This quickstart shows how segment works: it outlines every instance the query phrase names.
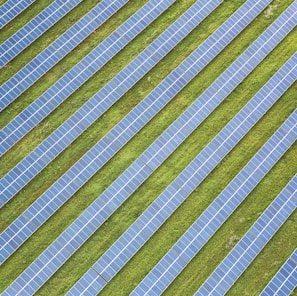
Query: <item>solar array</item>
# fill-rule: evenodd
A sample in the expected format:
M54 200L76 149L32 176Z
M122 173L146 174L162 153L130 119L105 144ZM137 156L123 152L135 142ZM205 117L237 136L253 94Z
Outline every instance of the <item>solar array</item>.
M3 43L0 46L0 68L4 66L14 58L34 41L50 28L81 2L83 0L70 0L66 1L60 0L56 0L47 7L17 32Z
M239 173L201 215L174 245L134 290L130 295L161 295L171 283L194 257L240 204L245 198L261 180L296 140L297 136L297 110L285 122L278 130Z
M231 287L248 266L260 252L282 225L290 215L297 208L297 175L295 175L278 196L274 200L244 236L231 251L211 275L199 289L195 295L224 295Z
M126 4L129 0L114 0L116 1L103 0L94 8L58 38L18 72L0 87L0 111L7 107L11 103L28 88L32 85L80 43L85 39L117 11Z
M45 262L45 257L41 257L43 258L42 261L44 265L42 269L39 262L38 266L39 270L41 271L36 275L36 279L38 276L38 280L40 284L40 275L39 273L42 273L42 277L44 277L44 273L48 277L50 273L53 273L65 260L66 256L67 253L70 258L70 250L71 248L73 253L77 249L74 247L72 247L66 251L63 256L64 257L63 261L60 257L59 260L55 260L57 257L52 256L50 260L54 260L55 261L49 262ZM52 244L49 248L52 250L48 251L53 255L56 249L57 255L59 255L61 250L58 251L57 247L59 246L59 248L64 245L65 247L65 243L61 244L62 240L64 242L68 241L70 243L69 238L74 237L74 234L77 233L77 226L74 226L75 231L71 230L69 231L74 233L70 237L67 232L66 236L67 238L66 240L65 238L60 236L57 241L56 245ZM69 190L72 190L74 185L81 181L78 175L80 171L84 171L85 167L86 169L87 164L83 165L85 166L78 167L80 168L75 172L74 171L70 177L70 178L74 180L74 182ZM28 272L32 278L32 271L37 269L35 265L34 267L34 262L33 265L24 273ZM48 215L48 211L50 210L48 204L46 207L46 211L38 216L39 219L43 219L42 216L44 215ZM233 22L233 24L234 31L239 29L236 25L237 22L232 19L232 16L227 22ZM94 153L94 154L89 156L88 161L92 164L94 158L98 157L98 155ZM250 15L250 18L257 16L255 15L251 16L253 11L251 9L248 13L245 6L244 6L240 9L244 9L244 11ZM32 219L30 224L30 228L33 224L39 223L37 219ZM106 147L105 149L104 147L97 151L97 153L101 153L101 151L107 152ZM196 62L199 62L200 66L195 70L199 71L199 67L204 67L200 65L202 64L202 63L199 58ZM193 74L195 67L194 69L195 64L192 63L192 75L195 75ZM138 118L140 118L139 115L132 117L134 121ZM151 100L152 96L150 95L145 99L149 100ZM176 73L175 69L168 77L172 77L172 73ZM56 199L53 205L56 207L57 205L57 201ZM205 60L204 63L207 63L206 59L202 54L202 58ZM94 221L92 221L91 226L92 228L94 225ZM86 217L82 217L84 221L87 221ZM108 140L104 142L108 142L109 144L108 145L112 144ZM61 187L56 189L61 192ZM45 273L43 269L45 268L48 269ZM100 203L101 203L103 199L101 197L100 199ZM243 20L239 19L238 21L239 23ZM150 102L147 106L151 106ZM19 282L23 280L19 278ZM117 126L122 126L121 123ZM74 246L77 246L77 241ZM190 58L193 58L190 56L186 61ZM143 110L142 108L143 115L144 114L145 114ZM119 135L122 137L123 133ZM81 224L85 226L86 223ZM213 38L214 41L217 38ZM133 110L137 110L137 106L136 108ZM115 140L114 143L118 143ZM81 238L79 242L82 242ZM27 277L26 276L25 273L23 276ZM32 280L33 283L36 280ZM30 229L27 230L30 232ZM157 86L157 88L155 90L159 88ZM102 153L100 156L102 157ZM6 238L4 238L5 242ZM16 284L17 288L18 284ZM166 81L166 78L165 80L162 81ZM167 89L168 91L168 88L164 88ZM153 103L155 100L154 98ZM105 215L103 216L106 216L106 212ZM45 254L47 251L46 249ZM196 52L193 53L196 54ZM79 225L81 225L80 222ZM31 284L34 285L34 283ZM223 24L222 27L224 26ZM101 218L100 221L102 220Z
M132 40L163 12L177 0L151 0L146 4L110 35L60 79L16 117L0 131L0 143L1 147L0 156L8 150L23 137L43 119L47 116L77 89L91 77L118 52Z
M182 115L177 118L91 205L18 276L14 282L0 285L11 285L0 295L34 295L54 274L107 220L224 100L297 25L297 0L291 0L291 4L240 57L209 86ZM217 30L174 70L147 96L61 177L0 234L0 266L36 231L156 115L273 0L245 0L244 4ZM278 100L297 79L297 51L197 156L76 283L65 295L97 295L128 262L223 159ZM73 142L143 77L224 0L198 0L189 9L108 83L0 180L0 209ZM161 295L212 236L295 142L297 137L297 108L290 116L193 224L132 292L131 295ZM176 0L147 0L145 5L28 107L0 131L0 157L6 152L90 78L139 33L138 29L142 30ZM297 173L289 183L199 289L195 295L223 295L227 292L287 219L297 209ZM0 112L10 104L111 16L130 0L101 0L99 4L0 87ZM0 46L0 69L78 4L82 0L51 0L52 4ZM288 295L297 287L297 248L265 288L260 295ZM14 17L33 2L8 0L0 8L0 29ZM14 266L17 275L20 266ZM272 12L268 9L265 19ZM25 31L26 26L32 31ZM43 17L35 21L43 13Z
M284 264L269 283L261 293L260 296L273 296L271 295L280 296L285 296L290 295L297 286L297 247L294 251Z
M100 292L108 283L124 266L136 253L144 244L161 226L180 205L230 151L279 98L296 79L297 75L297 52L261 89L221 131L196 157L162 193L136 220L81 278L69 291L66 295L96 294ZM106 213L115 205L110 201L98 219L102 219ZM123 184L124 190L131 190L127 184Z
M34 221L34 226L37 225L36 229L68 199L90 178L137 132L156 114L162 109L179 90L183 87L213 58L214 52L208 57L205 56L206 50L204 44L208 42L208 47L212 49L213 43L209 43L207 39L202 45L173 71L135 108L100 141L88 152L46 192L13 223L3 234L3 239L6 243L7 248L3 249L3 257L6 258L35 230L31 222ZM185 71L180 75L180 68L186 69L183 65L188 63L193 54L199 56L191 65L190 71ZM239 29L236 25L242 19L233 20L236 13L222 25L223 29L227 22L233 23L233 29L239 33ZM225 34L220 34L222 44L232 41L229 38L223 38ZM217 38L213 38L220 28L210 38L216 42ZM256 16L256 12L254 16L250 10L249 17L251 18ZM242 9L246 11L246 7L242 5ZM202 47L202 53L198 55ZM182 79L178 79L178 73ZM225 35L229 35L228 31Z
M171 26L154 41L126 67L86 103L51 135L5 176L0 181L0 185L3 189L1 193L4 197L3 203L11 198L22 188L52 160L68 146L85 130L96 120L153 67L172 49L184 38L214 9L223 1L220 0L210 1L204 0L196 3Z
M35 0L19 0L17 1L13 0L9 0L4 3L4 4L0 6L0 29L1 29L19 14L32 4Z

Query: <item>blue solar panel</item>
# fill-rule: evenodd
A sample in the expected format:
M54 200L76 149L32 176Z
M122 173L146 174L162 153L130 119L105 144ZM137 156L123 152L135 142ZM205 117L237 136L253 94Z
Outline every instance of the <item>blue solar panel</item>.
M152 0L146 4L93 50L37 99L2 129L1 133L4 137L0 143L1 151L0 157L4 153L23 137L43 119L47 116L91 77L117 53L142 31L154 20L171 5L177 0L164 0L160 1Z
M126 92L154 66L190 32L216 7L223 1L221 0L210 1L204 0L198 2L187 12L163 33L125 68L117 75L101 90L86 103L51 135L5 176L0 181L0 186L6 189L1 191L6 200L10 199L47 165L80 135L85 130L122 96ZM19 172L16 179L15 176L11 182L11 177L15 172Z
M128 0L117 0L110 2L110 0L103 0L94 8L64 33L30 62L0 87L0 111L7 107L11 103L21 94L64 57L93 32L118 10L128 2Z
M284 296L291 295L291 294L297 286L297 249L294 250L294 251L268 284L261 293L260 296L270 296L274 295L277 296Z
M297 77L297 69L296 65L297 53L293 65L296 69L291 69L292 60L285 64L272 78L225 127L196 157L162 193L137 219L119 239L114 243L70 290L66 295L79 295L79 291L84 290L86 294L90 291L94 291L98 294L104 287L134 255L142 246L159 228L191 193L229 152L277 100L281 94L275 95L271 90L281 85L283 86L282 93L292 84L292 77L288 77L288 74ZM91 270L96 272L97 276L92 278ZM93 279L90 281L85 279L89 277ZM263 112L258 112L260 107ZM102 278L106 280L102 284Z
M64 241L69 243L69 245L76 245L75 249L71 247L67 249L69 255L69 252L74 252L77 248L77 244L81 243L96 230L96 227L99 227L104 221L116 208L116 203L121 202L124 196L121 194L132 193L131 188L127 185L124 184L129 180L129 176L123 176L120 182L116 186L116 188L113 188L113 195L117 191L118 196L113 200L109 200L110 195L105 196L101 196L90 208L90 212L85 216L81 215L79 219L72 224L65 232L66 238ZM138 161L131 166L132 172L143 171L143 175L144 174L151 170L148 167L144 166L142 161ZM77 171L73 172L72 178L76 177L80 170L84 170L85 166L83 165L77 168ZM32 277L32 271L36 269L34 265L37 260L27 269ZM64 261L60 259L60 263L52 257L53 260L55 260L56 270ZM90 155L89 161L96 159L96 152L94 155ZM47 271L47 275L48 274L55 271L51 264L50 270ZM87 228L82 230L81 225L85 225ZM70 241L70 238L74 238L79 241ZM249 14L252 15L252 11L249 11ZM140 181L134 180L135 184L136 183ZM44 262L45 266L49 266L49 265ZM194 66L190 69L193 71ZM228 21L232 21L231 17ZM99 207L102 210L98 211ZM171 72L175 74L175 71ZM35 219L33 223L36 223ZM63 234L59 237L61 237L65 234ZM234 29L239 29L235 27ZM63 245L66 247L66 244ZM58 188L59 190L62 188Z
M193 224L149 273L130 295L154 295L154 289L163 293L172 282L201 249L212 236L233 212L287 150L296 140L297 136L297 110L284 123L231 182Z
M9 0L4 3L4 4L0 6L0 29L1 29L19 14L31 5L35 0L19 0L17 1L13 0Z
M69 0L65 1L61 0L56 0L47 7L17 32L3 43L0 46L0 69L14 58L34 41L50 28L81 2L83 0Z
M286 220L297 207L297 200L296 196L297 184L297 176L296 174L282 191L274 200L244 236L231 251L210 276L197 291L195 295L224 295L232 286L235 282L254 259Z

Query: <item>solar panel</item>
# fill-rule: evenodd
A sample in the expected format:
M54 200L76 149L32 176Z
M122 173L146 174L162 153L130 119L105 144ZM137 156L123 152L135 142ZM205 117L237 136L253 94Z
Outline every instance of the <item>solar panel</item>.
M0 30L19 14L32 4L35 0L19 0L17 1L13 0L9 0L4 3L4 4L0 6Z
M66 254L70 255L70 252L74 252L79 244L83 242L92 232L96 230L96 226L94 229L95 224L99 227L98 223L103 222L110 212L111 209L116 209L109 203L106 207L106 208L99 212L96 209L94 213L94 207L98 209L98 203L96 207L94 202L92 214L91 216L90 214L86 217L81 216L81 218L84 222L83 225L88 226L88 231L91 231L87 233L82 232L78 232L78 226L80 227L81 225L79 220L75 223L80 223L78 224L71 227L73 228L68 228L63 237L62 236L56 241L60 241L58 243L61 247L61 242L64 242L63 247L64 245L65 249L68 241L71 245L71 247L67 248L67 251L63 251L63 255L66 259ZM63 261L59 256L59 259L51 257L56 262L53 264L49 264L49 262L45 263L44 261L44 269L43 267L42 269L40 265L40 261L38 264L38 268L43 274L45 268L51 267L47 270L46 274L50 274L50 273L55 271L59 266L59 261L63 263L63 262L67 260L63 259ZM33 265L27 269L30 274L32 278L32 270L36 270L37 266L33 266L34 264L33 262ZM53 245L48 248L52 248L51 249L50 253L53 254L52 252L57 251L57 247ZM74 242L70 242L69 239L74 237L80 241ZM99 201L100 205L103 201L103 205L104 203L105 198L101 197L100 197ZM139 164L137 162L133 169L137 170L139 168ZM129 193L129 187L125 185L124 190ZM94 220L88 222L87 224L87 218L91 218L90 217L94 218ZM89 158L89 161L94 159L95 155L95 154ZM96 220L94 215L97 211L98 217L97 215ZM251 17L252 13L250 10L249 12L247 12ZM38 276L38 281L40 281L40 276L38 275L37 274L36 279ZM246 11L246 7L244 5L242 9ZM233 21L231 17L228 21ZM234 25L234 30L239 28L235 27ZM38 221L34 220L34 224ZM78 169L82 169L85 167L82 167ZM217 40L214 37L213 40ZM58 188L59 191L62 188ZM58 252L61 252L60 248ZM43 260L45 260L45 257L43 257ZM238 21L241 22L240 18ZM192 72L194 68L192 68ZM38 258L37 260L34 262L37 262ZM174 73L175 71L171 72ZM76 172L77 173L80 171ZM76 182L78 181L77 179ZM72 231L75 230L74 232ZM53 267L56 266L55 268ZM34 268L32 269L29 268Z
M208 43L208 48L212 48L215 43L218 53L220 48L216 43L219 38L224 46L234 38L230 36L229 32L225 33L226 38L224 38L224 33L219 29L208 39L191 55L166 78L133 110L114 128L88 152L82 158L36 201L5 231L4 241L7 241L9 245L9 252L6 251L3 261L18 247L22 244L24 240L28 237L39 227L67 200L82 186L133 136L156 114L173 98L175 94L191 80L215 55L214 50L208 58L203 53L208 52L204 43ZM189 71L183 71L182 76L179 69L191 59L193 55L201 56L192 63ZM235 20L231 18L226 21L233 24L233 29L239 31L236 22L242 28L240 22L244 15L239 19ZM37 228L32 227L31 220L39 220L33 223ZM183 79L177 79L177 73ZM9 237L13 237L14 241L10 241ZM256 17L249 13L250 18ZM202 47L202 54L198 55ZM31 230L28 232L28 224ZM211 38L212 43L208 42ZM242 7L246 11L245 6ZM65 132L60 135L65 135ZM46 200L46 207L44 205ZM29 221L27 217L30 217Z
M297 136L297 110L283 124L240 172L219 195L174 245L133 291L130 295L159 295L164 292L173 281L201 249L212 236L256 186L287 150L296 140Z
M32 43L45 32L61 19L69 12L83 0L69 0L65 1L61 0L56 0L47 7L12 36L0 45L0 69L4 66L14 58L22 51Z
M0 185L6 189L2 191L7 201L22 188L52 160L68 146L85 130L96 120L142 77L159 61L197 26L222 0L209 1L208 0L199 1L194 5L180 18L154 41L124 69L111 80L107 85L85 104L72 116L15 167L5 176L0 181ZM19 172L16 177L14 172ZM11 181L12 174L14 176L13 180Z
M226 257L198 290L195 295L224 295L232 286L239 277L260 252L290 215L297 208L297 175L295 175L287 185L268 207Z
M180 205L216 166L254 125L277 100L293 82L297 78L296 55L295 58L295 67L292 71L291 66L287 62L244 107L223 129L196 157L144 212L139 216L136 220L81 278L69 291L66 295L75 295L86 294L90 292L99 293L136 253L144 244L161 226ZM102 219L108 210L114 207L114 200L106 205L100 216L95 215L97 219ZM129 190L128 186L124 184L124 190Z
M100 26L117 11L126 4L129 0L116 0L111 2L110 0L103 0L94 8L83 17L52 43L31 61L18 72L14 75L0 87L0 111L7 107L10 104L41 77L85 39Z
M268 284L261 293L260 296L273 296L271 295L280 296L285 296L290 295L297 286L297 247L284 264Z
M154 20L171 5L177 0L164 0L160 1L154 0L150 0L146 4L110 35L60 79L55 83L45 92L9 123L0 132L0 144L1 152L0 156L8 150L23 137L43 119L47 116L91 77L117 53L150 24Z

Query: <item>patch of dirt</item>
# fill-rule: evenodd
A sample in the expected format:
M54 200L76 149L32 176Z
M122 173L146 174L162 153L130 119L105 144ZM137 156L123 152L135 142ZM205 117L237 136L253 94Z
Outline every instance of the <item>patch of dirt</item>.
M229 249L231 247L235 246L235 245L240 239L241 238L237 235L233 235L231 236L230 236L226 245L226 249Z
M279 266L281 263L281 261L274 261L273 265L275 266Z
M243 217L241 217L238 219L239 223L243 223L246 219Z
M270 4L266 10L264 11L264 15L266 19L268 19L272 17L275 9L277 8L278 4L279 1L275 1L275 4Z

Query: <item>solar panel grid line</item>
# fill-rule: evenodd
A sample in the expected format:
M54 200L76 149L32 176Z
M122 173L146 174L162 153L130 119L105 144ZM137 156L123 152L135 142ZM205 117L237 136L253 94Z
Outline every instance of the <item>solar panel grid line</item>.
M137 35L150 23L177 0L164 0L160 1L150 0L137 12L133 15L86 56L61 78L17 116L0 131L1 141L0 146L2 155L13 146L41 121L47 116L93 75L129 42L125 40L130 40ZM109 48L110 52L106 49Z
M223 295L230 289L243 272L263 249L273 236L297 207L297 200L296 196L297 188L297 175L295 175L287 185L268 207L266 209L248 231L230 252L215 270L196 292L195 295L205 295L205 292Z
M90 155L92 156L88 157L87 162L89 162L92 158L92 160L96 158L97 157L99 156L94 154L100 154L100 155L102 154L102 150L105 150L101 148L100 147L99 145L99 149L98 147L97 152L93 152L94 155ZM77 175L78 173L82 173L80 172L84 169L87 164L85 165L81 165L81 168L76 172L75 172L73 176L70 177L78 176ZM32 215L29 214L31 213L25 212L26 220L28 216L32 219ZM19 223L24 223L23 220L24 220L23 217L20 217L20 220L22 221L15 221ZM2 241L7 241L7 237ZM108 145L110 145L110 141L109 140ZM26 221L27 223L30 221ZM5 237L5 233L3 236ZM11 230L10 228L10 230L9 233ZM133 116L132 117L133 119Z
M283 295L290 295L296 287L297 285L297 250L296 248L293 252L283 265L274 276L268 284L263 290L260 295L260 296Z
M4 4L0 6L0 29L1 29L27 8L35 1L33 0L20 0L16 2L16 1L9 0L4 3Z
M149 273L134 290L130 295L154 295L155 289L160 293L164 291L194 257L206 243L210 238L234 211L244 199L253 189L287 150L296 141L297 135L297 110L282 125L266 143L211 204L182 236ZM219 211L224 208L228 208L227 215ZM260 170L265 166L265 172Z
M56 23L68 13L83 0L78 0L72 1L70 0L66 1L56 0L48 6L13 35L1 44L0 45L0 69L8 63L40 36Z
M48 154L50 149L57 143L58 148L56 153L51 156L51 160L54 157L65 148L80 134L90 125L122 95L121 92L118 97L112 99L107 106L105 99L113 95L115 88L113 88L113 81L121 81L118 86L124 88L123 83L129 79L129 75L126 79L122 73L126 72L125 68L106 86L73 115L31 153L0 181L0 185L2 188L2 195L6 197L7 200L23 187L31 178L25 181L19 178L28 173L33 177L35 175L50 161ZM154 66L158 61L154 59L153 55L149 56L144 55L144 59L141 53L131 64L132 76L139 69L142 75L146 74L141 71L141 67L145 62L149 60L154 62L149 66ZM202 5L197 15L196 26L209 12L205 10L205 1L200 1L198 7ZM155 53L157 53L164 45L167 51L162 55L158 54L159 59L175 46L173 42L168 49L164 40L158 48L153 45L158 42L158 38L147 48L154 47ZM168 43L175 35L169 27L160 37L166 36ZM184 35L179 35L180 39L184 38L190 31L183 31L184 25L182 24L181 31ZM222 1L214 1L209 4L213 9ZM34 166L30 173L30 164L34 159L37 169ZM13 175L15 171L22 172L17 175ZM125 87L125 91L129 90L129 85ZM7 186L13 186L12 191ZM184 23L182 17L180 23ZM11 191L7 195L5 191ZM177 26L173 24L173 29ZM20 185L15 183L19 181ZM70 135L73 131L74 135ZM140 76L137 80L141 78Z
M4 109L16 99L20 95L33 84L64 57L93 32L109 18L130 0L117 0L112 2L106 0L101 2L77 22L26 65L18 72L14 75L0 87L0 111Z
M191 193L217 164L220 160L213 160L207 155L214 155L210 152L202 153L208 150L211 144L209 144L165 190L140 216L116 242L106 251L92 267L97 273L97 280L98 278L98 274L109 281L113 278L113 277L135 253L170 215L182 202L189 194L187 192ZM78 293L85 292L89 289L94 289L94 286L82 286L86 276L91 278L90 269L69 291L66 295L75 295ZM119 253L123 252L123 245L128 245L132 248L124 254L126 256L125 261L122 256L117 258L119 262L115 262L113 249L117 249ZM96 292L97 293L104 288L105 284L101 282L96 284L98 289ZM129 237L129 231L139 234L137 236L126 238L128 232ZM147 224L154 215L155 219L155 223ZM170 207L164 208L164 205L168 204L171 197ZM282 71L278 71L274 77L281 75ZM233 142L229 150L237 144ZM270 80L269 87L275 82ZM185 187L186 181L191 186ZM162 214L159 209L165 209ZM133 238L134 245L130 244ZM221 151L218 156L222 158ZM286 83L293 84L290 80ZM237 140L238 142L240 139L240 135L239 135ZM205 169L201 165L201 163L205 165ZM184 185L181 177L184 177ZM232 128L232 124L227 124ZM210 163L206 162L208 158ZM229 153L225 150L225 154ZM182 183L182 187L178 185ZM258 119L261 118L258 114ZM270 106L265 107L269 108Z

